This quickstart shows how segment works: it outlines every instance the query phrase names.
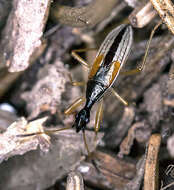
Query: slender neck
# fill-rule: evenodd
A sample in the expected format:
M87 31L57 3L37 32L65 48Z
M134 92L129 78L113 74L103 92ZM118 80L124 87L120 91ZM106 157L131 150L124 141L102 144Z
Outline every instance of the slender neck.
M88 100L87 98L86 103L84 107L84 109L89 110L90 111L94 103L95 102L93 102L89 99Z

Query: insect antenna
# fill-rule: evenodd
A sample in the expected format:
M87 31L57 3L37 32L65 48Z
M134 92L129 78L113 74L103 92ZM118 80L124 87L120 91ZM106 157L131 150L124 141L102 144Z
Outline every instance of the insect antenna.
M27 137L37 135L45 134L49 135L54 133L57 132L65 130L72 129L72 127L64 127L66 128L56 129L45 130L43 131L37 132L25 134L23 134L15 135L18 137Z
M85 147L87 151L89 157L91 155L91 151L90 153L89 149L86 138L85 131L84 129L83 132L83 138Z

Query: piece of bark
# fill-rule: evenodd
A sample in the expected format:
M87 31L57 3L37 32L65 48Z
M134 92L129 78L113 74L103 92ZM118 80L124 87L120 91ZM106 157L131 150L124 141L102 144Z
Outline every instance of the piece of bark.
M150 190L148 189L154 190L158 189L159 181L159 173L158 168L159 170L159 165L158 156L161 143L161 135L159 134L154 134L150 137L149 141L147 153L146 160L145 168L144 181L144 190Z
M141 4L135 8L133 12L129 15L129 20L130 22L134 27L141 28L145 26L153 20L153 19L157 14L153 8L152 4L150 2L146 3L148 2L142 2L142 4Z
M96 167L94 167L94 165L88 163L82 162L82 164L81 165L77 167L77 170L81 172L87 184L90 184L99 188L108 189L115 189L113 188L120 189L120 190L134 177L135 173L135 164L130 161L121 160L113 157L108 154L101 152L97 151L93 153L92 158L93 160L96 165Z
M170 31L174 34L174 7L173 2L170 0L162 0L164 1L156 0L150 0L154 8L155 8L162 20L167 26Z
M105 1L101 0L93 0L92 2L85 6L79 7L75 7L63 6L55 2L52 4L51 13L51 18L55 21L57 21L63 24L65 24L74 27L93 27L109 15L111 11L117 3L119 1L115 0L108 0L105 4Z
M43 124L46 120L46 118L44 118L28 123L26 119L24 118L22 118L17 121L11 124L4 133L0 135L0 163L4 160L6 160L11 157L15 155L21 155L31 150L36 150L39 145L43 152L44 151L48 151L49 146L50 142L50 137L46 135L45 134L32 136L33 137L23 138L17 137L17 135L23 134L27 131L31 132L43 132Z
M123 156L124 155L128 155L130 152L132 146L135 139L139 142L141 143L145 143L149 138L151 134L151 130L149 126L144 122L138 122L134 124L133 124L131 128L129 129L128 134L124 139L120 145L120 150L118 154L118 155L121 159Z
M27 109L31 118L37 117L40 113L45 111L49 111L53 114L55 114L57 110L58 106L60 111L60 105L63 106L62 98L62 94L65 92L66 88L66 84L68 81L68 73L67 69L63 66L63 63L57 60L56 62L55 60L55 64L51 65L46 64L43 68L40 69L38 75L37 74L38 79L31 91L28 91L21 94L22 98L27 101ZM75 94L73 97L73 93L71 94L72 102L75 97ZM72 91L76 89L72 88ZM78 95L78 91L77 90L77 94L76 97ZM64 97L66 100L65 96Z
M82 156L87 153L86 152L81 132L78 134L73 130L68 130L59 132L52 137L51 141L49 136L45 134L37 135L33 136L23 137L20 135L30 133L37 132L36 127L37 129L38 121L34 121L28 124L25 120L21 120L25 122L23 126L19 121L18 127L14 123L1 137L1 141L4 145L4 149L1 145L1 151L8 151L3 158L4 159L17 154L24 154L23 156L18 156L10 158L8 161L1 163L0 172L0 189L17 190L21 190L25 189L28 190L32 190L37 188L39 190L47 188L54 184L56 180L60 179L68 173L72 169L82 160L86 157ZM87 141L90 151L93 151L95 148L93 141L94 133L88 131L84 134L86 134ZM41 155L40 150L36 150L39 144L43 150L48 152ZM98 136L98 142L103 135L99 133ZM43 131L45 129L39 127L39 131ZM61 128L64 126L55 126ZM29 151L34 150L36 151ZM27 152L26 154L23 153Z
M0 68L5 67L5 65L9 67L9 72L16 72L25 70L28 66L33 56L42 44L41 39L43 32L47 19L49 10L49 6L51 2L50 0L45 0L41 2L40 0L33 0L29 1L21 0L13 0L13 7L9 16L5 27L2 33L3 38L1 39L0 56L1 63Z
M113 189L113 186L100 171L99 169L95 167L93 163L84 161L82 161L76 168L76 170L80 172L82 175L87 185L91 186L95 186L96 188L107 189ZM95 158L94 161L95 163Z
M168 108L164 106L164 101L167 97L167 83L168 79L167 75L161 75L161 76L144 94L143 102L141 103L139 109L140 107L139 112L136 113L136 119L141 122L138 122L134 123L132 127L129 129L127 137L123 140L120 146L120 151L119 155L122 156L125 154L129 154L131 148L133 144L134 138L140 144L145 144L148 140L153 130L159 130L160 126L165 126L163 127L162 128L163 132L163 137L166 138L167 137L164 137L169 129L166 129L165 124L164 125L165 121L170 120L172 123L171 114Z

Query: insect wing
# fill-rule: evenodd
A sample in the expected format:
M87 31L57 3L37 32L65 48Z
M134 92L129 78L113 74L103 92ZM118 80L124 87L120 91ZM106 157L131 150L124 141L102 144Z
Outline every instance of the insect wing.
M100 48L97 55L94 63L92 67L89 75L89 79L97 80L98 81L104 83L104 85L109 86L113 83L117 76L118 76L119 72L127 58L130 52L131 47L133 39L133 34L132 27L129 25L125 25L123 24L111 31L105 39Z

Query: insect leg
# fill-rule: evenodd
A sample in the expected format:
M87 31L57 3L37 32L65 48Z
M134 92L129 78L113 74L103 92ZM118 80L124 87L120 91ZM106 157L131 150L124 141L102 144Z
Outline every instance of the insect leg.
M69 115L73 113L75 109L81 105L81 104L85 102L86 98L82 96L82 97L79 98L74 101L64 112L65 115Z
M96 48L88 48L84 49L72 50L71 54L75 60L76 59L78 61L84 66L89 69L90 67L90 66L84 59L80 57L77 53L86 52L87 51L96 50Z
M84 82L74 82L72 78L71 74L68 74L69 79L73 87L74 86L85 86L86 83Z
M103 100L101 100L101 102L99 104L96 115L95 121L95 125L94 130L95 128L95 135L96 133L94 141L96 143L97 134L99 130L100 126L100 123L102 119L103 111ZM85 131L84 129L83 132L83 137L85 146L88 153L88 156L91 157L92 156L90 151L89 150L88 145L86 140Z
M121 97L113 88L110 88L115 97L121 101L119 102L121 102L126 106L128 106L128 102Z
M129 75L131 75L136 74L140 72L145 68L147 56L149 51L150 44L154 34L157 29L162 23L162 21L161 21L157 23L153 29L150 35L150 37L148 41L146 46L146 50L144 55L142 63L138 68L127 71L120 72L120 74Z
M91 154L91 152L89 150L86 138L85 131L86 130L83 130L83 134L84 144L87 151L89 157Z
M97 134L100 128L100 124L102 119L103 113L103 101L102 99L98 106L97 113L96 111L95 125L94 130L95 128L95 139L96 141Z

